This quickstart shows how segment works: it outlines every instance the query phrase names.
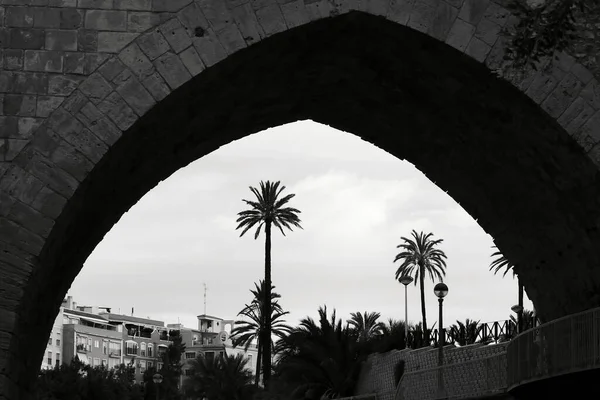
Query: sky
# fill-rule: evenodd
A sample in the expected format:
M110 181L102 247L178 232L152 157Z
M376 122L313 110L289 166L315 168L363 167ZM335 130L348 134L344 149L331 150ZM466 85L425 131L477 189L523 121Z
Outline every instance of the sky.
M293 324L307 316L316 317L319 306L325 305L346 320L352 312L380 312L382 320L404 319L404 286L395 280L397 245L413 230L431 232L443 241L439 247L448 255L446 281L449 291L444 303L444 326L468 318L484 322L508 319L513 305L517 303L517 282L510 273L504 278L489 271L493 240L461 206L408 162L400 160L358 137L312 121L301 121L266 130L231 143L179 170L148 193L121 218L89 257L68 293L80 305L112 306L112 312L146 317L197 328L197 316L204 313L230 320L252 299L250 290L264 275L264 234L256 240L250 232L240 238L236 226L237 213L247 208L241 199L254 199L248 186L257 186L261 180L281 181L286 187L285 193L296 193L289 205L300 209L303 228L283 235L274 231L272 242L272 278L282 306L288 311L287 322ZM419 286L408 285L408 320L414 322L421 321ZM426 281L425 290L428 325L438 320L438 303L433 291L434 282ZM532 303L526 297L525 308L532 309ZM206 311L204 302L206 284Z

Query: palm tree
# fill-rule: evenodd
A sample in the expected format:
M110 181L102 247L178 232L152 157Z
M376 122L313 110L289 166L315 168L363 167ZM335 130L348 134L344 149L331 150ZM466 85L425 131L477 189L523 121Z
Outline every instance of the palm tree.
M406 275L413 277L415 285L420 282L421 304L423 331L425 337L429 338L429 333L427 329L425 299L424 282L425 274L428 273L432 281L438 280L443 282L443 277L446 273L446 256L444 252L436 247L444 240L442 239L432 239L433 233L424 234L423 232L418 233L414 229L412 232L412 239L401 237L403 242L396 247L402 249L395 257L394 262L401 261L400 265L397 269L395 275L396 281Z
M496 274L500 271L504 269L503 277L505 277L508 272L512 270L513 278L517 277L518 287L518 304L521 310L523 310L523 306L524 288L518 275L515 270L515 265L506 258L499 250L496 246L492 246L493 249L494 247L497 251L490 256L496 258L491 262L490 267L490 271L494 269L494 274ZM522 311L518 313L517 327L518 325L518 331L521 332L523 327L522 320L523 311Z
M368 346L356 340L355 336L347 324L343 326L341 319L337 319L335 309L329 319L326 307L319 307L319 323L308 317L303 319L298 326L278 342L278 347L282 348L282 356L277 366L277 375L284 381L289 383L294 389L290 398L295 399L334 399L352 395L356 384L362 363L368 355Z
M255 240L259 237L262 227L265 226L265 298L271 299L271 229L274 225L285 236L284 227L292 231L294 227L301 228L298 209L284 206L296 195L291 193L279 199L279 197L286 186L280 186L280 182L260 181L260 190L254 187L249 188L256 197L256 201L242 200L252 208L238 213L237 226L236 230L242 228L241 237L250 229L257 226L254 236ZM262 314L265 318L262 343L263 343L263 362L264 386L267 391L271 370L271 301L263 302L264 310Z
M246 305L237 315L247 318L246 320L236 321L234 329L232 331L232 341L234 348L238 346L244 346L244 351L248 350L252 343L257 342L258 355L257 360L257 372L255 376L255 385L258 386L260 375L262 347L261 342L261 333L264 329L264 321L262 317L263 308L263 303L265 298L264 281L260 279L259 284L255 284L255 290L250 290L253 295L253 299L251 303ZM273 334L279 338L283 337L291 328L288 326L282 318L290 312L284 311L281 306L277 301L281 296L274 291L275 286L271 285L271 329ZM276 354L274 346L272 346L272 354Z
M455 342L461 346L464 346L476 343L478 335L481 329L480 322L468 319L466 319L464 323L457 320L457 324L452 325L450 328L450 336Z
M374 312L369 313L365 311L362 315L360 312L351 313L351 319L348 321L349 325L358 337L358 340L365 342L372 339L376 336L381 335L384 323L376 321L380 318L380 313Z
M384 353L396 349L401 350L407 347L408 339L406 336L405 321L399 321L390 318L386 323L382 323L381 333L373 343L373 351L379 353ZM413 328L409 323L409 329L412 333Z
M187 396L192 396L195 398L202 398L206 397L212 400L242 400L251 399L253 394L252 379L252 374L250 370L246 368L248 360L240 353L235 355L225 355L208 359L201 355L194 359L191 363L193 374L189 379L185 381L184 389Z

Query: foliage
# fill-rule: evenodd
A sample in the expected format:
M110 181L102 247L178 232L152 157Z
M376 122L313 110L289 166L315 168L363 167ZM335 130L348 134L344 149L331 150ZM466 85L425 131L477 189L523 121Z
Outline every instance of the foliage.
M476 343L478 338L478 335L481 330L481 325L479 321L469 320L471 319L466 319L464 323L457 320L456 323L451 326L449 330L450 338L452 338L457 345L464 346Z
M253 299L251 303L246 305L237 315L247 318L247 320L237 321L232 331L232 341L234 347L243 346L246 352L253 342L258 342L258 346L257 373L255 379L255 384L258 385L260 373L261 353L261 343L260 339L264 326L264 321L262 317L263 305L265 297L264 282L262 279L259 286L255 282L255 290L250 290L253 295ZM279 294L274 292L275 286L271 285L271 333L280 338L291 329L282 318L289 313L283 310L277 299L282 298ZM276 348L272 345L272 353L276 355Z
M238 213L236 230L242 228L241 237L250 229L256 226L254 238L257 239L263 226L265 227L265 298L271 298L271 229L274 225L285 237L284 227L292 231L294 227L301 228L299 214L300 210L290 207L285 207L296 194L289 194L280 198L281 193L285 190L285 186L280 186L280 182L260 181L260 190L250 186L251 192L255 195L256 201L242 199L251 208ZM265 319L261 342L262 358L264 380L264 386L268 391L271 372L271 348L272 344L271 335L271 301L263 301L263 315Z
M429 331L427 327L426 317L424 279L426 272L433 281L437 280L442 281L445 275L446 263L446 256L444 252L437 247L443 242L443 239L433 239L433 233L424 234L423 232L417 233L414 229L411 233L413 238L400 237L404 241L396 247L402 250L395 257L394 262L398 261L402 262L395 272L395 279L399 280L404 276L410 276L414 278L415 285L420 282L421 306L423 330L428 336Z
M407 342L405 326L405 322L392 319L388 319L387 323L382 323L381 334L375 337L371 341L371 351L377 353L384 353L393 350L400 350L407 347ZM413 326L409 325L409 337L414 328Z
M277 366L276 376L291 385L294 389L289 396L293 399L331 399L352 395L360 370L361 365L368 355L368 347L365 343L359 342L347 324L343 327L341 319L337 320L335 309L329 319L326 306L319 308L319 322L317 323L310 317L304 318L296 328L278 342L278 346L282 349L282 356Z
M512 0L506 7L519 19L510 31L504 30L511 40L506 48L505 58L511 62L511 66L517 69L529 67L537 70L537 65L542 59L553 56L557 52L564 50L576 38L575 14L578 9L582 11L588 0L550 0L534 2L526 0Z
M42 370L39 375L34 389L35 393L34 398L40 400L142 400L142 389L140 385L134 383L135 369L131 366L121 365L113 369L109 369L103 366L94 367L84 364L76 356L69 364L64 364L49 370Z
M365 342L370 340L382 334L384 324L378 321L381 313L375 312L365 312L362 314L358 312L351 313L351 318L348 322L350 327L354 334L358 335L358 340Z
M540 324L536 317L534 311L530 310L524 309L522 315L523 323L522 321L523 326L523 330L531 329L532 328ZM517 324L517 321L514 315L510 315L510 320L515 324Z
M181 399L181 393L179 387L179 383L183 366L181 362L182 355L185 351L185 345L182 341L181 334L177 334L170 336L171 342L165 352L161 355L162 367L159 371L154 367L146 370L143 377L146 387L146 399L151 400L155 399L157 388L152 379L153 375L157 372L163 376L163 380L160 384L159 393L161 399L168 400L177 400Z
M491 271L493 270L495 275L499 272L504 269L503 278L511 270L513 274L513 278L516 274L514 267L514 264L507 259L498 249L496 246L491 246L497 250L490 256L496 258L491 262L489 270Z
M248 400L252 399L256 391L252 383L253 376L250 370L246 368L248 360L241 354L215 357L208 359L201 355L192 361L191 365L194 372L192 376L185 382L184 388L186 396L197 399L201 399L205 397L212 400Z

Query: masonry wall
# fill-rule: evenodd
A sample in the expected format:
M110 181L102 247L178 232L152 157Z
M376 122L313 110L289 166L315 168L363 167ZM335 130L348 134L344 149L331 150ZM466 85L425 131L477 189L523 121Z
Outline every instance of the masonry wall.
M359 395L371 393L378 393L381 400L417 399L422 400L435 398L438 381L437 368L438 350L429 348L414 350L397 350L386 353L371 355L366 362L361 371L355 394ZM483 346L479 344L460 347L449 345L444 348L444 382L449 396L466 397L473 395L485 394L506 386L506 351L507 343ZM400 360L405 360L404 374L397 389L394 380L394 369Z

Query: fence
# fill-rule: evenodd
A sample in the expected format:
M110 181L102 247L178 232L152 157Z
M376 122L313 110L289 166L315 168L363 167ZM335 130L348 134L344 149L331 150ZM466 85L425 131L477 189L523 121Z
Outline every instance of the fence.
M505 393L507 385L507 367L506 354L502 353L497 355L456 364L449 364L442 367L438 367L406 373L402 378L397 388L396 400L431 400L443 398L448 399L461 399ZM438 392L439 373L441 373L444 384L445 393L442 397Z
M510 389L514 387L534 380L595 368L600 368L600 307L554 320L524 332L515 337L507 347L508 377L508 385Z

